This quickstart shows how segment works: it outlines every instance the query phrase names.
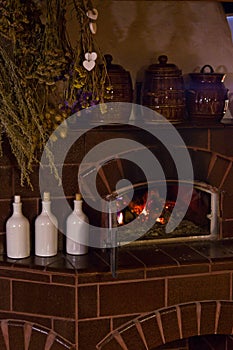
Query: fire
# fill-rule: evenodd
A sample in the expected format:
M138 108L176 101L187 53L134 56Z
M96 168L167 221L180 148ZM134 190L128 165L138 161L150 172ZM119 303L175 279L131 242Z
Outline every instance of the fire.
M128 205L123 211L119 211L117 217L118 226L127 224L132 221L138 218L141 223L143 223L149 220L153 220L161 225L165 225L168 221L171 213L175 204L173 201L166 201L161 215L159 217L160 210L158 197L158 193L153 191L153 196L151 195L149 200L147 203L147 195L144 194L135 198L135 199L130 201Z
M165 224L165 218L164 217L160 217L156 219L156 222L158 222L162 224Z
M176 197L177 193L176 188L171 187L171 191L167 196L166 200L160 196L159 191L154 189L150 191L150 193L141 190L134 194L133 199L128 198L127 195L123 196L122 197L118 207L117 220L117 226L129 226L125 228L125 232L132 232L129 230L147 230L147 226L152 228L145 234L152 237L163 235L166 236L165 227L171 218L171 215L176 204ZM193 198L188 211L183 221L185 229L185 231L187 226L189 230L189 222L195 225L195 221L197 221L197 225L203 221L199 218L202 214L200 211L197 218L197 210L200 203L199 192ZM201 199L206 201L200 206L203 208L203 216L206 218L206 213L209 212L209 203L205 197ZM177 208L182 211L182 201ZM134 226L127 225L135 220ZM198 231L203 227L197 227ZM174 214L179 215L179 211ZM180 225L179 231L182 227ZM194 232L197 232L196 228Z
M119 225L125 224L124 223L123 214L121 211L118 215L117 220Z
M144 207L141 213L142 214L146 216L150 215L149 214L149 210L148 210Z
M141 213L145 210L144 205L145 204L141 205L137 204L133 205L131 203L130 210L131 208L131 212L135 213L136 215L140 215L140 213Z

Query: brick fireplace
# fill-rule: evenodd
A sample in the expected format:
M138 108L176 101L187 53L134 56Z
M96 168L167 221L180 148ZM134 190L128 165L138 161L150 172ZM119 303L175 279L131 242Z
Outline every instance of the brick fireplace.
M233 211L232 207L233 191L233 171L232 166L233 152L231 144L233 133L233 126L219 123L207 124L186 122L176 126L188 149L192 160L195 180L204 182L218 189L219 197L218 232L216 239L175 242L164 242L121 247L118 251L118 264L117 277L113 279L110 269L109 252L92 248L87 256L69 256L64 253L64 236L60 234L59 245L59 254L51 258L39 258L34 256L33 247L33 227L34 221L40 210L40 193L38 185L38 169L36 165L32 180L34 189L20 186L20 175L6 140L4 142L4 155L0 160L1 187L0 196L0 289L0 349L34 349L125 350L144 350L177 349L188 350L201 349L228 350L232 347L233 311L232 291L233 247ZM67 198L71 204L77 189L77 173L79 165L86 152L99 143L110 138L123 137L146 143L154 153L158 152L157 144L152 144L149 136L145 137L142 131L126 126L110 126L92 130L82 137L71 147L63 168L63 184ZM11 212L12 197L16 193L22 196L24 214L30 219L32 231L32 252L30 258L13 260L6 257L5 248L5 223ZM173 175L165 157L161 157L168 177ZM65 220L67 213L60 213L60 220ZM100 178L100 187L105 190L105 183ZM92 220L95 215L86 209ZM54 196L53 201L59 201L59 197ZM107 173L108 163L103 170ZM138 174L135 169L134 178Z

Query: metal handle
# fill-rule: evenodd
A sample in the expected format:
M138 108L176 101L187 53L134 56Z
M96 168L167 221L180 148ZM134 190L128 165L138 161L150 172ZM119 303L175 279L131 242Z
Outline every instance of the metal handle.
M211 67L213 66L211 66L207 64L208 65L205 65L201 68L200 73L206 73L204 72L205 68L209 68L210 69L210 73L214 73L214 69Z
M108 237L110 252L110 264L112 276L114 278L118 277L117 276L117 265L118 258L117 249L117 229L116 225L115 202L113 202L115 198L115 197L111 195L107 197L109 201L108 204L108 213L109 223L108 221L109 231L109 237Z

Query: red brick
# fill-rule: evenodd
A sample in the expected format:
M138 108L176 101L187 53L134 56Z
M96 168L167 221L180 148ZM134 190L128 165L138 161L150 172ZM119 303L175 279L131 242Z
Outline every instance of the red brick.
M165 296L164 295L165 284L164 280L157 280L155 281L146 281L127 283L112 284L100 286L100 312L101 316L106 315L117 315L135 313L140 313L154 310L164 306L165 300L164 301Z

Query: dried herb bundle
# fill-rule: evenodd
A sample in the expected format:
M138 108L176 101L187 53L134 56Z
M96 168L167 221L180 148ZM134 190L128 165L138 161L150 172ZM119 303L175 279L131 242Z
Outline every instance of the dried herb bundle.
M90 29L90 20L87 15L88 11L94 9L90 0L72 0L72 11L76 12L78 24L77 46L72 48L69 42L66 29L66 17L67 5L66 0L27 1L23 0L1 0L0 5L0 156L2 151L1 146L2 134L5 133L10 143L12 151L16 158L21 171L21 185L27 184L31 185L30 178L33 162L39 162L39 155L44 148L49 137L60 123L70 115L82 109L103 101L106 76L105 62L101 53L94 40L94 36ZM98 63L90 72L82 66L87 53L95 52L98 58ZM50 165L55 175L58 176L53 161L53 155L46 149ZM61 137L65 137L64 133Z
M82 109L90 107L99 103L103 103L107 97L106 93L106 89L108 78L105 59L104 56L95 40L94 36L90 30L90 23L94 23L87 15L88 11L93 12L94 15L94 10L91 0L72 0L72 4L75 11L79 28L77 35L77 44L74 50L74 59L72 69L72 73L69 78L70 79L65 97L66 103L65 108L72 114ZM93 69L89 71L84 68L83 63L86 59L86 55L95 53L97 57L96 63Z

